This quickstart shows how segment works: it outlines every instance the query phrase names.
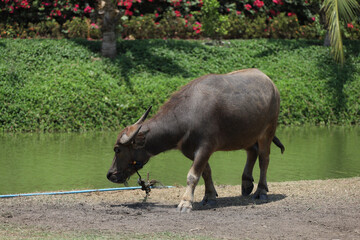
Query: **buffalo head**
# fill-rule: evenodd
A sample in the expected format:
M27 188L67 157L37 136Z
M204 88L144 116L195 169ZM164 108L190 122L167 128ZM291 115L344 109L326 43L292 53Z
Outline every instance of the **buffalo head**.
M121 131L117 138L114 148L115 155L111 166L107 174L107 178L112 182L117 183L125 183L130 177L133 174L138 170L142 168L144 164L148 162L150 155L144 150L146 132L140 132L143 123L151 109L151 106L136 123L132 125L127 127Z

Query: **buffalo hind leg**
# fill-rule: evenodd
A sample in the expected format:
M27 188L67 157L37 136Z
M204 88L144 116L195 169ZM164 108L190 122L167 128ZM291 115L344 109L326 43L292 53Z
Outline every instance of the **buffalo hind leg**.
M204 197L202 201L202 205L209 205L210 207L214 207L216 204L216 198L218 195L216 191L212 180L211 169L209 163L207 163L203 171L202 176L204 180L205 184L205 193Z
M254 199L267 200L268 198L267 194L268 190L266 175L267 175L267 171L269 163L270 148L271 140L272 142L272 138L271 136L270 140L266 139L259 141L259 157L260 177L258 187L253 197Z
M250 148L246 150L247 152L247 160L242 176L242 194L243 196L247 196L251 194L252 191L254 186L253 181L254 181L253 176L253 171L254 165L258 156L258 144L256 143Z
M196 154L195 158L187 176L187 186L184 194L180 203L177 208L178 211L184 213L190 212L192 209L192 205L194 198L194 191L197 184L203 172L203 171L208 163L208 160L211 154L210 152L205 150L206 149L199 149Z

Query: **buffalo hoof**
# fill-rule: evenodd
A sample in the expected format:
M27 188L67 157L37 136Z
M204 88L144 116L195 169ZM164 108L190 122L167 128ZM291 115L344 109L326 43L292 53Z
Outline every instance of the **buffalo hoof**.
M266 194L261 194L259 195L255 195L254 194L253 199L256 199L264 201L268 201L268 195Z
M178 206L177 209L178 212L183 213L188 213L192 211L192 203L190 201L186 201L182 200Z
M252 198L254 199L258 199L264 201L268 201L268 197L267 192L266 190L261 190L263 189L259 190L259 188L254 194Z
M245 196L249 196L251 193L254 187L254 184L252 182L248 181L243 181L242 186L242 195Z
M212 200L206 199L205 198L201 201L201 205L203 206L207 206L211 208L213 208L217 206L217 204L216 200Z

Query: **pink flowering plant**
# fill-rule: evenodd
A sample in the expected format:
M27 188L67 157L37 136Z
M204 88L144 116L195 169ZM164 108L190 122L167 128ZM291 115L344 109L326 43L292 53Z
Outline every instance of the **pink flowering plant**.
M1 22L12 22L14 21L27 23L30 22L36 23L41 21L54 19L61 25L74 17L89 17L94 12L99 0L0 0L0 18ZM233 12L240 13L253 18L259 15L264 15L270 18L277 16L281 11L291 15L296 14L300 22L310 21L319 10L320 4L320 0L299 0L295 1L285 0L242 0L238 1L226 0L220 0L219 12L224 16ZM129 17L142 16L148 14L154 14L155 21L159 22L165 12L172 12L177 18L187 18L198 14L203 6L203 0L115 0L116 6L123 11L124 16Z
M221 3L223 13L227 12L228 13L234 12L242 14L253 19L259 16L265 17L269 20L283 12L287 15L291 16L296 15L301 23L310 23L314 21L313 18L317 13L319 13L321 1L319 0L298 0L294 1L288 0L241 0L236 2L229 0L222 0Z
M352 22L346 23L342 30L343 30L344 35L347 39L356 40L360 39L360 21L354 21Z
M118 27L121 31L121 35L125 38L202 38L208 36L209 25L217 35L227 38L277 37L281 38L318 37L322 34L319 16L321 0L218 0L219 5L213 10L217 21L209 20L207 24L204 17L204 0L113 0L114 6L120 10L122 17ZM0 0L0 37L24 38L29 37L74 37L101 38L101 21L97 9L100 0ZM358 22L344 23L343 30L346 36L354 40L358 34ZM296 31L288 35L288 31ZM272 30L279 27L280 31Z
M0 0L0 22L10 23L13 21L26 24L31 22L34 23L53 19L62 24L68 20L74 17L89 17L92 12L93 12L97 2L96 0L92 1L78 0Z

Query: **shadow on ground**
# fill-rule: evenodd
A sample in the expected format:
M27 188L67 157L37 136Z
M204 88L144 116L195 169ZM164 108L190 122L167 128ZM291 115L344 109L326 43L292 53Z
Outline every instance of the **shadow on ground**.
M263 200L253 199L252 196L244 197L245 196L231 197L227 197L217 198L215 208L221 208L239 206L243 206L260 205L278 201L282 200L286 198L286 195L280 194L269 194L268 196L268 200ZM194 210L206 210L214 207L205 206L207 205L203 206L200 201L199 203L194 203Z
M193 203L193 210L196 211L207 210L217 208L233 207L240 206L247 206L267 204L273 202L281 201L288 196L281 194L268 194L268 200L263 200L253 199L252 196L246 197L241 196L235 197L227 197L217 198L216 202L216 206L209 206L207 205L203 206L201 202L197 202ZM137 203L128 203L117 205L110 205L111 208L121 208L125 207L134 210L140 210L163 209L176 209L177 205L171 204L165 204L150 202L139 202Z
M122 69L122 73L127 79L132 72L140 65L148 71L146 72L160 72L170 76L193 77L189 71L177 63L177 59L164 53L161 49L167 49L172 52L177 53L177 52L192 53L195 48L205 48L200 42L194 41L159 40L153 39L148 40L137 40L131 41L121 40L117 41L117 56L113 59L108 59L111 63ZM94 53L100 54L101 46L101 41L89 41L82 39L70 39L75 43L85 47Z
M351 117L342 117L348 114L352 115L356 115L356 110L350 113L350 109L347 109L349 97L345 91L345 86L351 82L355 81L357 73L356 64L358 59L351 56L359 56L360 48L357 42L349 41L345 41L344 46L346 50L345 53L345 62L343 66L335 63L331 56L325 58L319 59L319 63L318 66L320 75L319 79L323 78L327 78L327 85L330 92L326 93L331 95L332 103L332 110L334 114L336 119L348 119ZM353 124L356 122L350 122Z
M117 207L126 207L130 209L137 210L147 209L154 208L162 208L167 209L174 208L175 210L176 206L177 205L169 204L162 204L151 202L140 202L136 203L128 203L117 205L111 205L109 206L114 208Z

